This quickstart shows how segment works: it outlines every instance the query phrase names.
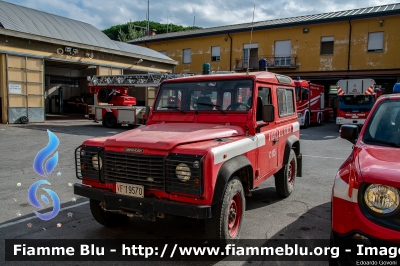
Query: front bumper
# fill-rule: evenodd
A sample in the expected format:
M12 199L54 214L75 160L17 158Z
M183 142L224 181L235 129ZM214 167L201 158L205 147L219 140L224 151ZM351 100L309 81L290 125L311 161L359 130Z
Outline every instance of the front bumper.
M364 124L366 119L355 118L355 119L350 118L348 119L340 117L337 117L336 120L336 124L341 125L347 124L362 125Z
M174 215L200 219L204 219L211 218L211 206L205 205L197 205L166 200L155 198L138 198L117 194L113 192L102 189L95 188L79 184L74 184L74 194L82 196L99 201L104 201L107 210L117 211L120 210L134 214L146 220L150 220L154 221L158 214Z
M346 234L340 234L332 230L331 237L331 247L339 247L340 252L340 256L337 260L337 265L400 265L400 256L399 251L400 245L387 241L380 239L374 238L363 233L357 231L353 231ZM376 247L378 251L384 249L389 250L388 255L384 256L379 255L379 251L377 255L370 254L374 252L372 248ZM361 240L354 239L353 236L358 233L367 237L370 243L366 243L365 241ZM392 253L392 259L388 256ZM394 253L394 248L396 250Z

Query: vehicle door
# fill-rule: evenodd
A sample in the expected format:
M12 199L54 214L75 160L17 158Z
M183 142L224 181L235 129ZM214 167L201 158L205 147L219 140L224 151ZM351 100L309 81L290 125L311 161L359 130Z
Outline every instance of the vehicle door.
M278 161L277 163L279 166L283 164L283 158L287 139L293 132L298 130L299 126L297 119L296 111L295 106L295 97L293 88L287 87L277 87L277 107L275 118L277 134L277 146L275 144L276 154ZM296 117L293 116L296 115Z
M277 142L279 133L276 127L274 122L270 123L263 122L262 117L262 106L266 104L272 104L271 91L272 86L258 86L258 95L255 104L256 127L256 133L260 139L265 138L265 144L259 146L258 153L258 163L259 175L255 180L262 180L268 178L274 171L277 167L278 163L277 154L278 146Z

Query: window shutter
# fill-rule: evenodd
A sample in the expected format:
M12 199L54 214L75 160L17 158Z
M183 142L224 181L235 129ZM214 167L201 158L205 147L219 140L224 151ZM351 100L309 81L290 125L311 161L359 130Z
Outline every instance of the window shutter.
M212 56L220 56L220 46L213 46L212 49Z
M330 37L323 37L321 38L321 42L327 42L334 41L334 37L332 36L328 36Z
M191 49L184 49L183 52L183 63L191 63Z
M275 41L275 56L290 56L291 54L291 41L289 40L285 40L287 41Z
M368 51L382 51L383 49L383 41L384 33L382 32L372 32L374 33L369 33L368 42Z

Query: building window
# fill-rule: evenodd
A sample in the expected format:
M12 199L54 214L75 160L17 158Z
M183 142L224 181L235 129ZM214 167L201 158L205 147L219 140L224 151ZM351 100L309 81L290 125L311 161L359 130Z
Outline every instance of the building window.
M183 49L183 62L184 64L188 64L191 63L191 49Z
M289 66L292 64L291 59L291 40L287 40L283 41L275 41L274 50L275 66Z
M328 36L330 37L322 37L321 40L321 47L320 54L323 55L332 55L334 50L334 37L332 36Z
M279 116L281 117L293 114L294 112L294 98L293 91L292 89L288 89L278 88L278 108Z
M220 46L212 46L211 49L211 61L220 61Z
M382 52L383 50L383 44L384 32L370 32L368 38L368 52Z
M159 51L159 53L164 54L162 55L167 55L166 51Z

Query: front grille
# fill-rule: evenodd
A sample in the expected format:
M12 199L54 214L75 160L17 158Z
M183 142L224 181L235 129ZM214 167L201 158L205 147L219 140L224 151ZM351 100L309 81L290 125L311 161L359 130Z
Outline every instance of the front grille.
M165 156L150 156L146 155L132 154L109 152L105 152L104 155L103 165L104 177L106 182L119 182L142 185L147 189L165 190L164 174L165 172L164 168L165 160Z

